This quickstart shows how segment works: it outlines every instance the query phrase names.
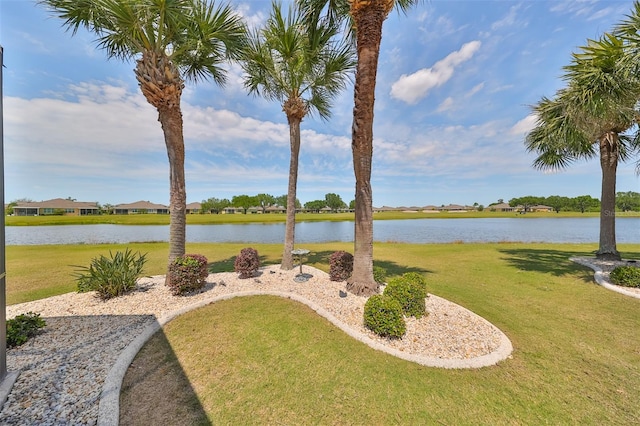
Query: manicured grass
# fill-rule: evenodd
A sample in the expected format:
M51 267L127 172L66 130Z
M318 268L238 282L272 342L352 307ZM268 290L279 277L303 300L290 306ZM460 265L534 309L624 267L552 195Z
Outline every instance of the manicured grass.
M572 255L591 255L596 245L538 244L416 244L375 244L375 263L386 268L392 276L413 270L425 274L431 292L462 305L485 317L508 335L514 346L513 358L487 369L454 371L423 367L379 353L353 340L303 305L269 296L229 300L187 314L171 322L151 343L158 349L143 351L136 363L149 366L161 358L162 373L140 377L122 396L124 411L128 400L139 408L172 407L163 414L167 423L183 418L184 406L215 424L523 424L640 424L637 396L640 392L640 301L607 290L594 284L592 271L567 260ZM73 290L68 264L88 264L91 258L125 246L103 245L7 247L8 304ZM212 263L212 271L231 270L233 258L244 245L238 244L189 244L187 251L206 255ZM163 274L168 248L166 243L128 245L131 249L149 253L148 274ZM327 271L327 255L338 249L352 250L351 244L334 243L304 245L312 251L308 263ZM278 263L281 245L254 245L266 263ZM619 245L625 258L640 258L640 245ZM142 397L135 391L151 388L166 390ZM175 381L178 376L181 386L172 386L162 380Z
M175 357L170 371L183 374L192 389L188 404L197 404L213 424L510 424L640 424L637 396L640 391L640 300L626 297L593 284L593 272L567 260L572 255L589 255L597 247L590 245L510 244L407 245L403 244L376 244L376 261L396 274L411 270L426 274L430 291L467 307L501 328L514 343L513 358L489 368L456 371L422 367L376 351L353 340L302 304L273 297L240 298L219 303L188 313L170 323L150 344L166 338L165 357ZM174 396L161 393L158 400L142 402L138 394L127 391L122 394L123 411L127 404L157 406L170 403ZM620 246L626 257L638 258L640 245ZM163 389L162 378L146 384ZM145 365L144 355L135 361Z
M136 215L107 215L85 216L11 216L5 217L6 225L10 226L100 224L143 225L169 225L169 214L138 214ZM525 219L529 218L590 217L598 217L600 213L594 212L581 213L576 212L546 213L539 212L523 215L514 213L498 212L485 211L457 213L453 212L431 213L410 213L398 211L374 213L374 220L381 220L463 218L516 218ZM286 221L286 214L191 214L186 217L188 224L276 223ZM325 221L354 221L354 213L298 213L296 217L296 222ZM617 212L618 217L640 217L640 212Z

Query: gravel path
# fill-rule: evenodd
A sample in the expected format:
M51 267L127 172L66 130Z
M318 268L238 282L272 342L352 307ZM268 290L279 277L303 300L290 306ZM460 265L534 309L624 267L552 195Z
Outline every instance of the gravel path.
M235 273L209 274L205 288L199 293L181 297L172 296L164 283L164 276L147 277L139 279L137 289L127 295L104 302L96 298L93 293L71 293L26 303L7 306L7 319L28 312L40 313L47 323L45 331L22 346L7 350L7 369L21 372L0 413L0 423L4 425L78 425L117 424L117 414L119 387L129 361L148 334L177 315L223 298L260 294L275 294L305 303L355 338L375 348L423 365L447 368L475 368L492 365L510 356L512 347L507 337L492 324L460 306L431 294L426 301L428 315L419 320L407 319L407 334L401 339L384 339L364 328L362 321L365 298L351 295L340 297L344 282L331 282L325 272L305 266L305 272L313 275L307 282L299 283L293 280L299 270L283 271L277 266L262 268L257 278L240 280Z

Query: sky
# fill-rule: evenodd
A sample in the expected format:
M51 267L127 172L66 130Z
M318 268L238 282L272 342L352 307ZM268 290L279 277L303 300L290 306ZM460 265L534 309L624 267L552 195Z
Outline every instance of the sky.
M530 107L563 87L562 70L578 47L610 30L631 11L633 1L460 1L430 0L404 13L392 12L384 25L376 88L372 176L373 206L484 205L524 196L600 196L601 173L598 159L576 162L564 171L544 172L531 167L536 155L525 150L524 139L536 123ZM67 197L113 205L144 200L166 205L169 201L169 166L162 132L155 109L146 102L135 81L134 63L110 59L97 46L93 35L80 29L74 36L63 28L62 22L32 0L0 0L0 44L5 49L3 75L5 202L26 198L36 201ZM287 193L290 151L288 125L280 104L247 94L240 65L227 65L228 81L224 88L211 83L187 84L182 97L186 159L187 202L263 193L279 196ZM351 148L353 83L334 100L331 118L305 117L302 128L297 197L303 204L335 192L347 203L354 199L355 185ZM250 26L260 26L269 17L270 0L230 0L231 4ZM640 191L635 162L619 165L617 191Z

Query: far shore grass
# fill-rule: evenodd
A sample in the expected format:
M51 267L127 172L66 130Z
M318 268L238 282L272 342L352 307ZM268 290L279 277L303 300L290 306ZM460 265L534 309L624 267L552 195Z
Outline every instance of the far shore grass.
M640 424L637 396L640 392L640 301L595 285L592 270L569 261L570 256L592 256L597 244L490 243L482 244L414 244L374 243L374 263L385 268L391 276L413 271L426 275L429 292L459 304L482 316L505 332L514 345L513 357L494 366L475 370L449 370L423 367L376 351L346 335L303 304L273 297L248 297L216 303L174 319L146 345L133 363L139 367L128 372L121 397L121 417L132 420L120 424L142 424L155 418L164 424L442 424L450 425L611 424ZM93 256L124 249L125 245L7 246L7 303L11 304L75 290L70 265L87 265ZM205 254L211 263L211 272L232 271L234 258L246 244L206 244L187 244L187 252ZM126 244L132 250L148 253L147 275L165 274L168 243ZM328 255L337 250L352 251L352 243L323 243L305 245L311 252L307 264L328 271ZM265 264L279 262L282 246L278 244L254 244ZM640 259L640 244L622 244L618 246L624 258Z
M105 215L83 216L5 216L5 222L7 226L29 226L100 224L139 225L169 225L169 214L136 214L134 215ZM390 212L374 212L374 220L432 219L492 218L518 218L522 219L535 218L568 218L599 217L599 212L569 212L551 213L539 212L522 214L511 212L493 212L487 210L479 212L448 212L434 213L394 211ZM277 213L273 214L190 214L186 216L187 224L197 225L216 224L260 223L277 223L286 221L286 215ZM354 213L298 213L296 217L296 222L327 221L354 221ZM640 217L640 212L616 212L617 217Z

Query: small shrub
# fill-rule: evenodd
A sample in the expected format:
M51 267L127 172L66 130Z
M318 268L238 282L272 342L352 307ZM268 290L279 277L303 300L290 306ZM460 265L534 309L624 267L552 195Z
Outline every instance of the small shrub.
M78 292L96 291L99 297L103 300L122 295L136 287L136 282L142 273L144 265L146 261L146 254L142 256L139 252L135 254L128 249L123 252L110 253L110 259L102 255L100 257L92 259L89 267L76 266L80 269L74 274L77 281Z
M348 279L351 275L353 271L353 255L344 251L335 251L330 257L330 269L329 273L331 281L344 281Z
M370 297L365 304L364 309L364 325L378 335L386 337L400 338L406 333L406 325L402 313L402 307L396 299L384 294L378 294Z
M619 266L614 269L610 274L610 279L614 284L627 287L635 287L640 288L640 268L633 266Z
M25 343L30 338L36 335L40 330L45 327L46 323L44 319L40 318L40 314L29 312L28 313L19 315L12 319L6 320L6 344L8 348L19 346Z
M208 274L208 262L205 256L197 254L189 254L176 258L169 266L169 276L168 285L173 295L180 295L204 288Z
M403 312L406 316L413 316L416 318L420 318L424 315L426 310L425 305L425 299L427 296L426 282L423 276L417 273L413 272L403 274L402 277L393 278L388 283L383 293L395 299L401 304Z
M386 282L387 278L387 272L383 267L373 265L373 274L375 282L379 284L383 284Z
M239 278L244 279L251 278L256 273L260 266L260 261L259 256L257 250L250 248L243 248L240 253L236 258L234 263L234 267L235 271L239 273Z

